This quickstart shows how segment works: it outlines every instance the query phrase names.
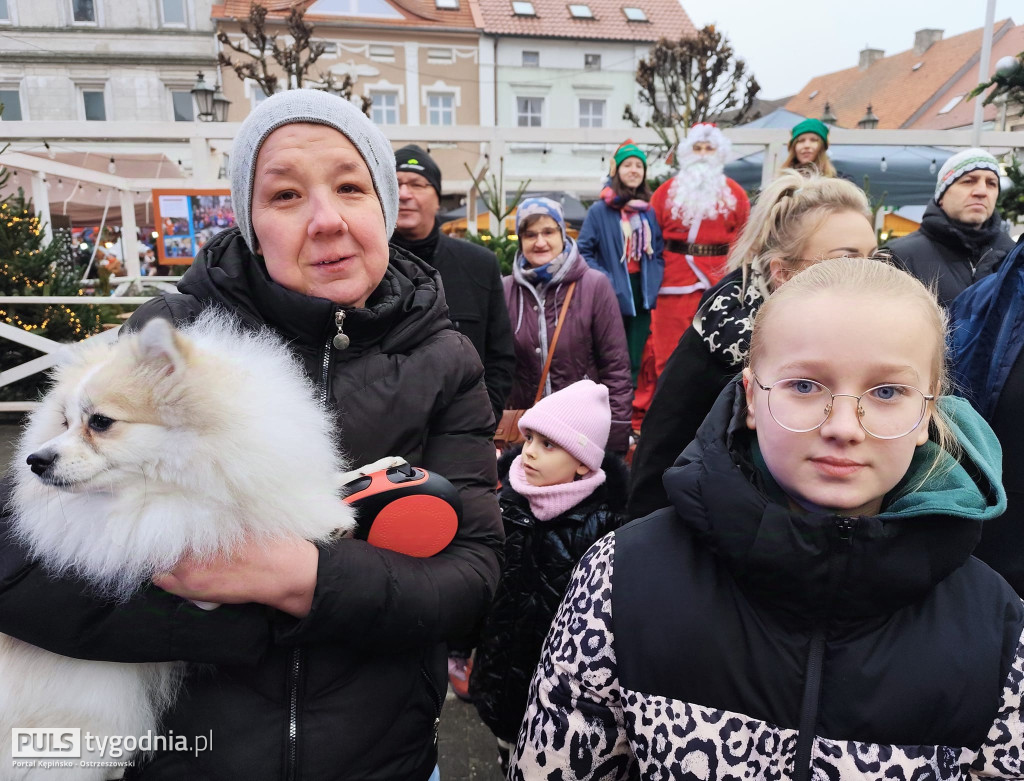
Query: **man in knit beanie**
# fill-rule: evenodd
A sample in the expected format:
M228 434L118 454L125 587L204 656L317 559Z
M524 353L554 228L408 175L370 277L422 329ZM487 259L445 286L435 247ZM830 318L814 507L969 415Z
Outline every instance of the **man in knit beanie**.
M947 307L956 296L975 281L994 272L1014 244L1004 229L996 205L1000 187L1000 170L997 160L983 149L972 148L961 151L949 158L939 171L934 197L927 207L919 230L891 242L887 247L898 264L927 285L935 283L940 302Z
M440 167L423 148L408 144L395 152L399 200L396 227L391 243L411 252L440 272L452 325L472 341L484 367L484 379L496 421L500 420L505 401L512 387L515 361L511 324L504 297L499 266L494 253L478 245L446 235L441 231L438 216L442 191L442 179Z

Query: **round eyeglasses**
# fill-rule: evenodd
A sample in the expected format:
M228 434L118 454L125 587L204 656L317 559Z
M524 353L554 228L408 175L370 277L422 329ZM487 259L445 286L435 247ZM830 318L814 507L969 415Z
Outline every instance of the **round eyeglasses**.
M845 396L856 400L858 419L864 432L877 439L895 439L908 435L918 428L927 411L927 403L935 399L934 395L925 394L916 387L900 384L883 384L867 389L861 395L835 394L823 384L803 377L782 379L769 386L764 384L753 374L755 383L768 394L768 409L773 419L783 428L796 433L804 433L816 430L824 424L830 416L836 398Z

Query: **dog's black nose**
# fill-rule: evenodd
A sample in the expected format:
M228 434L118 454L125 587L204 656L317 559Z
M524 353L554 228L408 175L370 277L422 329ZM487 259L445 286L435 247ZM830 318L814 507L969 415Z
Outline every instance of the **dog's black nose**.
M43 475L53 464L57 458L54 452L40 451L29 455L25 461L36 475Z

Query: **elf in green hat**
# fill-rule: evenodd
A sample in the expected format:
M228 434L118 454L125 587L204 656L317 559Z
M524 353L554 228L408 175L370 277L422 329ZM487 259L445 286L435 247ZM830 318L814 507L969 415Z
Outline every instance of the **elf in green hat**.
M788 156L782 167L800 170L812 170L829 177L836 177L837 173L827 154L829 129L828 125L815 118L807 118L793 127Z
M588 264L608 276L616 293L626 332L633 380L635 384L650 329L650 311L655 305L662 278L663 269L661 232L649 204L651 192L646 183L647 159L643 150L628 139L617 148L610 161L609 174L599 199L591 206L577 240L578 249Z

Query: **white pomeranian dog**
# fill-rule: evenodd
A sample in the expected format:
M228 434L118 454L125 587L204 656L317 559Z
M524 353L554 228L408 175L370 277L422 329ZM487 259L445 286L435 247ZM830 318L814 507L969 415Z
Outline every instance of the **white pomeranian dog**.
M238 545L291 535L319 542L355 529L354 511L338 497L338 476L343 468L330 417L296 359L281 340L270 332L245 331L230 317L212 309L181 331L160 319L108 346L84 345L70 351L67 360L55 370L53 386L31 418L19 444L13 498L14 528L24 545L55 575L74 574L111 599L124 599L187 555L201 558L230 552ZM184 670L181 662L129 664L75 660L0 634L0 778L100 780L111 771L104 768L17 768L12 765L12 728L77 728L96 736L157 734L161 715L173 702ZM83 739L82 760L102 761L110 757L89 756Z

